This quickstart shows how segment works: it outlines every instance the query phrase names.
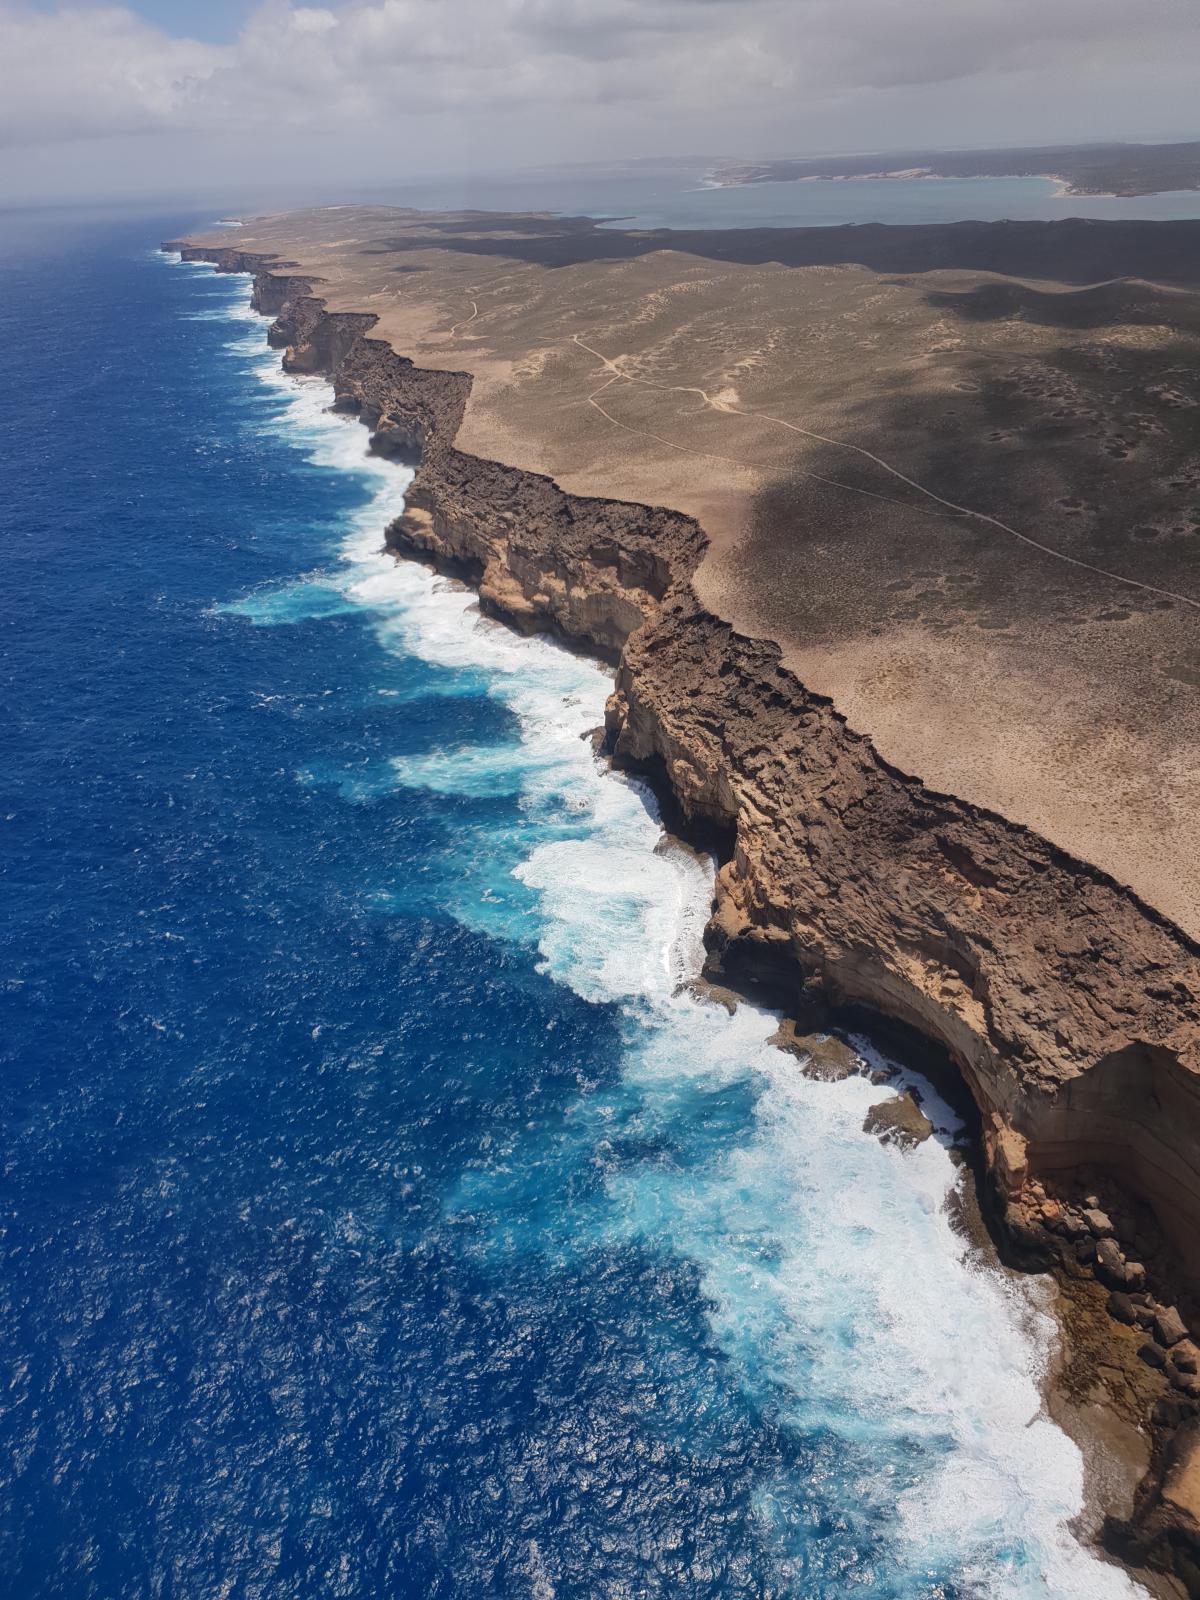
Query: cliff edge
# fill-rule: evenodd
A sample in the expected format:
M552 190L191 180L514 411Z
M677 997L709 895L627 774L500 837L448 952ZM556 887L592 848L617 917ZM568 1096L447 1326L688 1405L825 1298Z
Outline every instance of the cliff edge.
M566 493L551 478L466 453L456 446L473 380L465 373L423 370L373 334L372 314L327 311L320 283L259 254L180 241L164 247L230 272L253 272L256 309L275 317L270 336L290 370L328 374L339 406L371 426L375 449L402 457L417 470L405 513L387 531L387 545L470 577L486 610L524 629L547 629L616 663L606 742L615 762L650 775L686 823L717 842L722 860L706 941L711 975L762 988L804 1017L853 1004L908 1025L949 1054L976 1102L996 1213L1014 1256L1095 1277L1120 1300L1120 1318L1145 1332L1143 1363L1157 1374L1155 1462L1132 1519L1109 1533L1129 1555L1175 1573L1200 1594L1200 1518L1190 1486L1200 1470L1200 1379L1189 1355L1200 1318L1189 1288L1200 1281L1200 948L1174 924L1107 875L1005 818L929 788L888 763L823 697L807 690L772 643L746 637L702 606L692 581L708 545L696 520L662 507ZM1097 1182L1116 1185L1109 1209L1086 1203Z

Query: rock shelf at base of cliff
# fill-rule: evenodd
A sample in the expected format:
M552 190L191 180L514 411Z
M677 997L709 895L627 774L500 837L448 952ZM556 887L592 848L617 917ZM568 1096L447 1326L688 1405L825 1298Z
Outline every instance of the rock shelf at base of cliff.
M1170 1574L1200 1595L1200 1320L1200 950L1179 928L1116 881L1022 827L896 771L824 698L805 689L771 642L745 637L700 604L692 582L707 540L695 519L657 506L566 493L551 478L463 452L455 445L473 383L468 373L423 370L373 334L372 314L326 311L319 282L259 254L180 241L163 246L224 271L254 273L253 305L275 319L269 336L290 371L327 374L339 407L370 426L374 448L415 466L406 512L386 531L387 546L470 579L484 609L521 629L547 631L616 665L604 745L616 764L649 776L682 826L718 846L721 862L707 938L706 976L722 986L767 994L810 1030L841 1007L862 1007L914 1029L955 1063L978 1109L991 1209L1008 1259L1095 1287L1120 1360L1093 1338L1089 1360L1071 1369L1080 1405L1102 1393L1135 1425L1153 1426L1152 1464L1129 1515L1109 1521L1105 1540L1126 1558Z

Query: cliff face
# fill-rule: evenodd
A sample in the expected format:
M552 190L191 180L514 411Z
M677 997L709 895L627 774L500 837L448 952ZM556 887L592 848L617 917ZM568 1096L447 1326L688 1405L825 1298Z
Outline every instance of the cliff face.
M608 747L618 763L650 773L690 823L715 831L727 846L707 938L712 973L789 991L796 1007L854 1002L909 1024L950 1053L976 1099L1000 1212L1026 1253L1065 1254L1046 1207L1046 1186L1083 1168L1107 1172L1148 1202L1194 1278L1200 1278L1200 954L1182 933L1113 881L1019 826L944 795L895 770L825 702L782 667L775 646L743 637L699 605L690 581L706 547L703 532L691 519L654 507L567 495L547 478L467 455L453 447L471 387L468 375L422 371L370 334L372 316L325 312L314 283L234 249L213 252L182 247L185 257L255 274L254 305L277 318L271 336L291 370L327 372L342 407L372 426L374 448L403 456L417 467L405 514L387 531L387 544L471 576L487 609L524 629L547 629L618 664L607 720ZM1200 1530L1173 1513L1158 1543L1200 1540Z
M340 408L357 413L372 429L374 449L406 457L418 467L405 514L388 531L388 544L469 574L486 608L523 628L547 628L620 664L607 722L614 757L663 779L686 820L715 827L732 842L707 939L713 969L740 980L791 978L799 998L860 1003L912 1025L946 1049L965 1075L982 1113L989 1161L1005 1199L1018 1199L1028 1176L1086 1164L1117 1168L1149 1199L1195 1270L1200 1271L1200 954L1181 933L1121 887L1020 827L926 788L883 762L870 743L781 666L774 646L740 636L697 604L689 580L704 551L704 534L691 519L659 508L565 494L548 478L463 454L453 446L471 387L466 374L423 371L370 334L370 314L326 313L312 281L234 249L213 252L184 247L184 256L255 274L254 305L277 318L270 333L289 370L329 374Z
M608 715L616 755L664 772L685 815L726 822L736 841L721 875L709 939L713 965L734 978L797 973L793 989L836 1002L858 1003L903 1021L943 1046L960 1068L982 1115L985 1151L1001 1207L1021 1244L1040 1245L1030 1180L1090 1168L1111 1171L1147 1200L1195 1272L1200 1206L1199 963L1182 936L1110 881L1026 831L927 789L885 765L870 744L780 667L774 647L742 639L705 612L681 583L626 645Z

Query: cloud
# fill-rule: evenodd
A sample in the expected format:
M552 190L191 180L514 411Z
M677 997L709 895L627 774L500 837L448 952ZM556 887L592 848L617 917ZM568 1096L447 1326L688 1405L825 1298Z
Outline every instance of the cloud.
M824 0L818 5L800 5L798 18L814 23L827 64L840 78L856 86L926 85L984 74L1040 67L1078 72L1099 57L1129 50L1169 52L1200 43L1200 7L1190 0L1083 0L943 0L922 7L896 4L894 0L851 0L854 29L844 29L845 7Z
M1010 93L1010 142L1051 137L1077 106L1077 129L1061 128L1059 137L1116 136L1190 122L1192 98L1179 67L1200 48L1200 5L1188 0L968 0L348 0L316 6L269 0L254 9L238 37L216 45L165 32L124 7L75 3L49 8L0 0L0 144L25 148L104 140L187 141L192 152L240 141L251 160L278 167L296 141L356 147L360 171L418 154L421 161L468 147L508 161L699 150L752 153L763 148L877 147L916 139L945 144L994 141ZM1119 106L1122 126L1095 126ZM1039 126L1027 120L1030 103L1043 105ZM945 128L931 138L939 106Z
M318 34L327 32L338 25L338 20L334 13L324 9L300 7L295 10L292 17L292 24L298 33Z
M173 39L120 7L69 7L47 14L0 3L0 142L34 143L145 130L188 118L202 98L223 55L219 50L191 41Z

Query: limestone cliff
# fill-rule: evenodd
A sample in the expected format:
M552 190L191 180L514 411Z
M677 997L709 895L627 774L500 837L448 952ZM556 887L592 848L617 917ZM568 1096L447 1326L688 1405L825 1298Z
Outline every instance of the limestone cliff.
M1046 1220L1046 1188L1083 1168L1107 1173L1149 1203L1193 1280L1200 1281L1200 952L1179 930L1117 883L1023 828L926 787L892 767L826 702L783 667L774 645L741 636L698 603L690 581L706 546L697 523L661 508L566 494L548 478L462 453L453 445L471 390L468 374L423 371L371 334L370 314L325 313L315 281L287 276L286 263L181 245L185 257L255 274L254 305L277 318L270 334L291 370L328 374L339 405L371 425L375 449L405 457L417 468L406 512L387 532L387 544L471 577L487 610L525 629L547 629L616 663L607 746L616 761L650 774L686 821L721 841L723 858L707 940L711 972L738 984L766 982L798 1008L851 1002L911 1025L950 1054L976 1099L999 1212L1026 1253L1069 1255ZM1164 1564L1200 1534L1148 1489L1141 1552ZM1160 1449L1160 1463L1178 1463L1179 1443Z

